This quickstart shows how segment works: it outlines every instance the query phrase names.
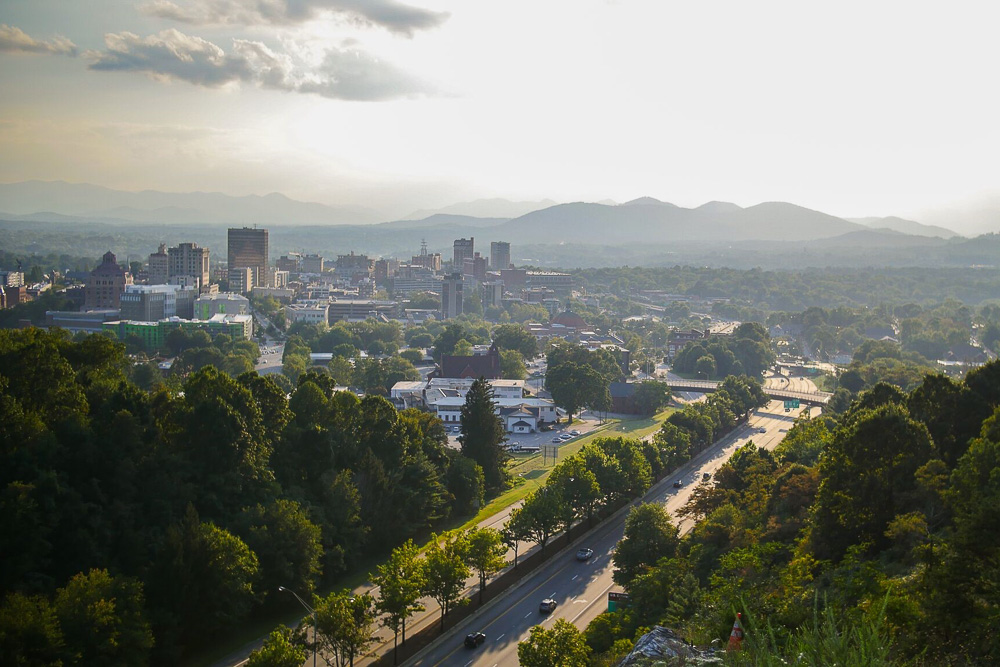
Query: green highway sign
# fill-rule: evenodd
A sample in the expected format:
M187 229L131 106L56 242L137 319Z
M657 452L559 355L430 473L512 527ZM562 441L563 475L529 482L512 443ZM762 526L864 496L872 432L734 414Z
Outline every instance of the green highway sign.
M787 410L792 409L796 409L800 407L800 399L793 399L789 400L784 400L784 408Z

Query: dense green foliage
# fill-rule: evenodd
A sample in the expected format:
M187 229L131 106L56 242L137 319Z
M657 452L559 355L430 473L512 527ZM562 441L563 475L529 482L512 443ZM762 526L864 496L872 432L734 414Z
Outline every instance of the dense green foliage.
M995 580L1000 548L1000 485L1000 362L991 362L957 383L941 376L928 376L910 392L881 383L864 392L837 417L800 418L774 453L748 443L717 471L711 483L700 484L682 514L698 521L692 532L678 542L664 538L670 533L652 519L630 527L616 554L616 579L632 595L629 607L599 616L584 633L594 661L621 654L621 647L654 623L677 628L698 644L727 637L735 610L743 613L747 626L747 652L729 659L735 664L858 664L994 664L1000 657L993 637L1000 607Z
M273 379L246 372L235 379L209 365L188 375L176 392L160 386L147 394L129 381L132 365L121 344L101 335L72 340L63 333L29 329L0 331L0 533L0 590L5 630L17 627L14 651L48 643L52 651L39 653L73 664L93 664L127 645L133 664L171 664L236 625L263 605L288 604L275 598L278 585L306 594L368 555L388 549L444 519L482 491L481 477L458 452L447 452L442 422L430 414L397 410L383 398L336 392L328 374L302 373L289 400ZM87 600L116 600L100 610Z
M737 327L732 336L714 337L705 341L693 341L684 346L674 359L673 368L676 373L696 373L707 379L711 379L733 375L746 375L759 378L763 372L774 364L775 356L767 329L761 324L754 322L748 322Z

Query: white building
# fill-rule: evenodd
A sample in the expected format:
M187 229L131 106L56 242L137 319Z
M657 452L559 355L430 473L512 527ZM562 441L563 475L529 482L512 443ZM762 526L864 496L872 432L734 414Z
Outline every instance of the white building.
M314 303L299 303L291 304L285 307L285 315L287 320L290 324L298 322L304 322L310 324L327 324L329 315L329 303L316 302Z
M541 424L555 422L557 418L556 406L551 400L534 398L495 398L496 413L503 419L505 428L508 432L519 433L528 433L536 431ZM461 410L465 403L465 397L445 397L438 400L432 407L440 419L447 424L455 424L460 422L461 416Z

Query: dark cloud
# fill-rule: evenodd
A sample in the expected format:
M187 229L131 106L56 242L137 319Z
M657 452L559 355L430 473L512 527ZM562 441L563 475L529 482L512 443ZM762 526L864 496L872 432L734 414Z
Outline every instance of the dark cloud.
M273 50L261 42L234 39L231 53L207 40L169 29L144 38L128 32L105 35L106 51L87 51L91 69L101 71L123 71L142 72L155 78L174 79L208 87L217 87L232 83L244 83L271 89L316 94L335 99L366 101L394 99L429 93L429 88L405 72L360 50L330 49L319 69L313 73L297 70L290 56Z
M141 7L145 13L162 18L195 25L216 24L256 25L265 24L287 24L304 22L327 12L353 20L382 27L395 33L410 36L416 31L438 27L450 16L443 12L436 12L390 0L179 0L152 0Z
M65 37L57 36L49 40L36 40L18 28L10 25L0 24L0 52L33 53L75 56L79 53L75 44Z
M101 71L132 71L143 72L156 77L170 78L210 87L218 87L234 81L254 81L255 74L246 58L240 55L227 55L223 49L213 43L198 37L190 36L173 29L169 29L144 38L129 32L105 35L105 42L107 49L101 52L87 52L92 61L89 69Z

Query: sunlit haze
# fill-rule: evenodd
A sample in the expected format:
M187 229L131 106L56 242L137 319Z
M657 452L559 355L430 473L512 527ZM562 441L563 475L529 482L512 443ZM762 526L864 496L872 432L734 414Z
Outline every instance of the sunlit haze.
M1000 47L995 35L998 12L994 3L847 2L825 5L797 2L678 2L571 0L486 2L442 0L360 2L321 0L294 3L229 0L120 1L2 0L0 18L0 181L65 180L125 189L216 190L231 194L281 192L297 199L368 208L387 220L425 209L483 197L567 201L627 200L646 195L688 207L719 199L746 206L765 201L787 201L840 216L898 215L941 222L940 212L997 195L1000 101L994 82Z

